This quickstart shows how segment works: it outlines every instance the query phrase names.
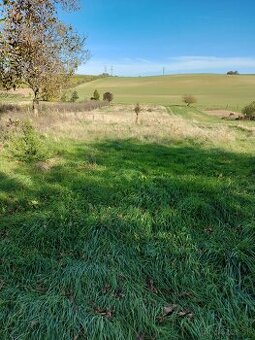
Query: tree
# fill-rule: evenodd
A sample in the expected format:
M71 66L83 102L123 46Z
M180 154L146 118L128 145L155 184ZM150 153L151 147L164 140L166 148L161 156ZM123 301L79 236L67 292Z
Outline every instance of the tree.
M10 0L4 2L4 15L5 19L1 28L0 41L0 67L1 81L6 89L17 88L23 81L31 88L34 94L33 101L33 109L37 108L43 92L54 84L55 89L60 89L62 86L73 73L80 63L87 55L87 51L83 51L83 45L85 40L75 33L71 27L65 25L58 20L55 6L58 2L67 8L78 3L74 0Z
M113 102L113 94L110 92L106 92L105 94L104 92L103 99L104 101L108 101L110 103L112 100Z
M75 90L72 94L70 100L70 102L74 102L73 103L77 101L79 98L77 91Z
M97 101L100 99L100 95L98 91L96 90L95 89L93 96L94 100L98 100Z
M190 95L185 95L183 98L183 102L187 104L187 106L190 106L192 104L197 103L197 100L194 96Z
M255 101L252 102L252 103L243 108L242 112L244 115L246 119L254 120L255 118Z

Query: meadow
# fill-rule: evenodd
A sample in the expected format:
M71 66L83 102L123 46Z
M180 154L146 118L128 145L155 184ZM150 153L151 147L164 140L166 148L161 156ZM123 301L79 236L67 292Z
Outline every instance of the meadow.
M255 122L221 120L219 116L204 112L199 106L188 108L181 105L179 97L187 91L197 96L200 104L210 107L243 105L252 98L253 75L230 78L223 76L208 77L216 83L211 91L194 76L186 78L187 86L183 87L182 75L177 77L173 87L169 77L161 78L161 88L157 88L157 78L137 79L107 78L78 86L80 96L88 96L95 87L100 91L112 90L117 103L89 112L43 112L38 116L22 113L1 114L0 165L0 339L132 340L177 339L254 339L255 291L254 283L255 269L254 259L255 253ZM135 124L134 106L126 103L145 102L139 117L139 124ZM171 93L175 93L177 101L168 105ZM226 81L233 90L225 87Z

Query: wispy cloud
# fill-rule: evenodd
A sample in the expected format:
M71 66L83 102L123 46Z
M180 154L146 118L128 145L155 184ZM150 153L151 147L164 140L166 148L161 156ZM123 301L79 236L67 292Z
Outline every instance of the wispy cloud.
M114 75L127 76L150 75L161 74L164 66L166 73L212 72L225 72L232 69L238 70L241 72L251 72L255 73L255 57L225 57L203 56L181 56L179 57L170 58L160 61L154 61L141 58L137 58L133 59L129 58L125 58L117 60L107 60L91 59L87 64L80 67L79 73L96 74L103 73L106 67L110 74L112 66Z

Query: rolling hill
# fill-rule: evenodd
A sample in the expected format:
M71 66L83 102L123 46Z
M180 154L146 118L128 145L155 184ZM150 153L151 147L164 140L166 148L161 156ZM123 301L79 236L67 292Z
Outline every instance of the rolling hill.
M138 102L142 104L147 104L176 105L181 104L183 95L187 94L191 94L197 97L199 107L208 108L228 108L238 111L246 104L255 99L255 75L246 75L234 76L207 74L195 74L191 75L177 75L153 77L140 77L136 78L126 77L112 77L100 79L79 85L75 89L77 90L81 100L89 99L93 95L93 91L96 89L102 94L106 91L110 91L114 93L116 103L129 104L134 104Z

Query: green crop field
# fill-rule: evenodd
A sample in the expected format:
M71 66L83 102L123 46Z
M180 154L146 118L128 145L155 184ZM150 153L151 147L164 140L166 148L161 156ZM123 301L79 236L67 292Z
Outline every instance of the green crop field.
M136 125L133 106L113 105L88 113L70 113L52 112L34 117L19 113L10 113L14 123L9 122L10 114L2 114L0 122L1 129L0 158L0 339L130 340L143 339L153 340L186 339L254 339L255 291L255 164L254 160L255 142L255 122L221 120L220 117L207 115L196 108L143 106ZM130 85L146 80L106 79L94 84L130 83L129 92L135 91ZM147 93L149 88L159 92L158 87L148 83L140 92ZM246 82L254 77L239 77ZM166 77L165 94L169 83ZM31 123L17 123L29 119Z
M89 99L93 94L95 88L102 94L107 91L113 92L116 103L135 104L138 102L142 104L147 103L165 105L180 104L182 100L182 96L186 94L191 94L197 97L199 107L208 108L229 108L236 111L240 111L242 107L254 99L255 95L255 75L241 75L237 76L217 75L174 75L162 77L129 78L111 77L102 79L79 85L77 89L81 100Z

